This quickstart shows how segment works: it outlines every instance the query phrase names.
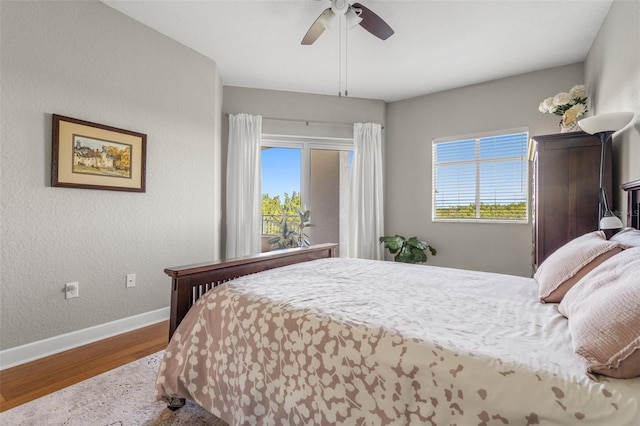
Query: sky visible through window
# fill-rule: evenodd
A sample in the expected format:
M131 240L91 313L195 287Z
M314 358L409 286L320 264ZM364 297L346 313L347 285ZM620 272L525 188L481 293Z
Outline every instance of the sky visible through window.
M273 147L261 150L262 184L262 194L267 194L272 198L279 195L281 201L284 201L284 194L292 195L293 191L300 194L301 190L301 149L297 148L290 148ZM349 150L349 170L351 170L353 156L353 152Z
M290 197L294 191L300 194L301 170L301 150L297 148L268 148L261 151L262 171L262 194L269 194L270 197L279 196L282 203L286 192Z

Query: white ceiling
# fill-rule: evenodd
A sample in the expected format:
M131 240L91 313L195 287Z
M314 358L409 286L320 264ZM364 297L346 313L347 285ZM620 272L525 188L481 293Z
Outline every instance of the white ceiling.
M395 34L384 42L358 26L340 35L340 25L333 25L312 46L302 46L300 42L310 25L330 4L329 0L249 1L157 1L102 0L109 6L216 61L224 85L334 95L348 89L348 96L393 101L584 60L613 0L501 0L449 1L358 0L381 17L395 30ZM340 61L340 43L347 45L345 59ZM348 77L340 79L340 62Z

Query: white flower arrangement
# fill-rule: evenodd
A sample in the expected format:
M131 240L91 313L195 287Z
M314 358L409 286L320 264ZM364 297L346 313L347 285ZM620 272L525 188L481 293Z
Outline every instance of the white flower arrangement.
M543 113L549 113L562 116L561 125L568 126L576 122L577 118L583 115L588 111L586 105L587 99L585 85L577 85L571 88L569 92L561 92L552 97L547 98L539 104L539 111Z

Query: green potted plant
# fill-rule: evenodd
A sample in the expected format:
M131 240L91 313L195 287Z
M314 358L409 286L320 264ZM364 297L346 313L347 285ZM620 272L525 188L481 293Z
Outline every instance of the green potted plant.
M414 236L407 239L403 236L397 234L393 236L384 236L379 239L386 249L388 249L391 254L395 254L394 261L406 263L422 263L427 261L427 255L425 251L428 249L431 255L435 256L437 252L435 248Z
M310 223L310 210L303 211L295 207L295 209L298 215L297 221L293 222L289 215L284 211L280 221L270 221L279 228L280 234L273 237L268 240L268 243L274 248L284 249L282 248L305 247L310 245L309 237L304 231L304 229L315 225Z

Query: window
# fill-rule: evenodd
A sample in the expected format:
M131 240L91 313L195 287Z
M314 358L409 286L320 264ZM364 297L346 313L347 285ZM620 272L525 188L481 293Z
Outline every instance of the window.
M273 222L280 222L283 211L295 218L295 208L303 209L300 189L301 179L302 148L267 146L263 145L261 151L262 213L261 234L273 236L278 234L278 226Z
M347 139L311 138L263 135L261 160L262 164L262 235L276 235L279 229L273 226L273 221L281 220L283 207L291 217L291 224L295 225L296 218L294 207L310 209L312 227L306 231L312 244L328 242L339 242L339 256L346 256L348 243L348 200L353 140Z
M527 152L528 132L527 128L522 128L471 136L434 139L432 148L433 152L433 221L517 222L528 223L528 167Z

